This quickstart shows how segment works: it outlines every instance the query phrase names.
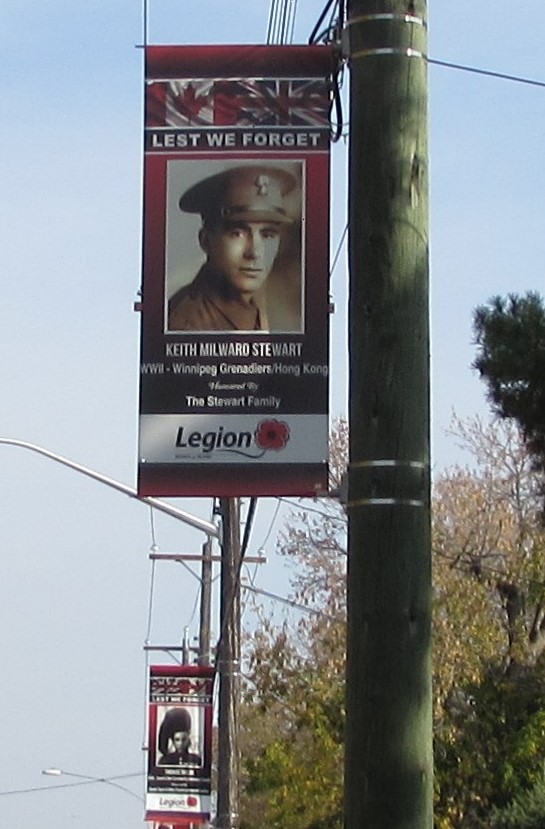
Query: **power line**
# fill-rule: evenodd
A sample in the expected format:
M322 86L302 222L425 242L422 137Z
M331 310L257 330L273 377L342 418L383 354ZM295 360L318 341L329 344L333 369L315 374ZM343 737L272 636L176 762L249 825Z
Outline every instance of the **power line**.
M337 0L327 0L326 4L321 13L309 37L309 43L311 44L316 42L323 37L328 35L334 28L333 20L335 12L335 6L338 6L340 11L340 4L335 1ZM330 23L324 32L320 32L320 28L328 13L333 8Z
M545 82L500 72L482 69L475 67L433 59L428 57L427 62L431 64L485 76L493 77L504 80L508 80L513 82L545 88Z
M330 277L332 276L334 271L341 252L344 241L348 231L348 223L346 223L336 250L330 270Z
M267 44L282 44L291 43L293 39L297 0L272 0L269 16L267 35Z
M285 503L303 512L310 512L318 514L325 518L335 521L346 522L346 515L344 514L336 515L321 509L293 501L285 497L278 496L278 501Z
M256 587L247 583L242 583L241 586L243 590L247 590L251 592L282 603L302 612L322 618L333 622L337 621L335 618L325 613L321 610L300 604L296 601Z
M278 498L275 510L268 529L264 538L262 542L259 546L259 549L263 549L266 545L272 532L275 523L280 509L282 499Z
M23 794L77 787L93 784L102 783L111 783L112 781L143 776L143 772L136 772L131 774L117 775L106 778L100 778L70 782L62 784L32 787L20 789L0 791L0 796ZM135 793L126 790L131 794Z
M433 65L456 70L503 80L507 80L512 82L541 88L545 88L545 81L541 81L492 70L487 70L477 67L429 58L427 58L427 63ZM344 122L341 126L339 137L347 138L350 134L350 122Z
M257 506L257 499L253 496L250 500L245 526L244 533L241 546L242 556L246 553L255 517L255 513Z

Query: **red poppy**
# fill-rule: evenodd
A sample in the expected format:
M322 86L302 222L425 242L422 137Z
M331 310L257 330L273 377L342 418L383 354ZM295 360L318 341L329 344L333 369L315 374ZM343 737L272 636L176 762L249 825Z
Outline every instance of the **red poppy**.
M256 444L264 450L271 449L278 451L285 447L290 438L290 431L288 425L284 422L273 419L264 420L259 423L255 432L255 436Z

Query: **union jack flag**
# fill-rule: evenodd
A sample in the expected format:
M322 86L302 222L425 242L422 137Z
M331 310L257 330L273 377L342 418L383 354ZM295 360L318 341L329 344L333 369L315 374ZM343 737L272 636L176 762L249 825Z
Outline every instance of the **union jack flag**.
M146 126L174 128L204 126L262 127L285 126L292 127L325 128L329 127L329 95L326 83L323 79L247 79L226 80L199 79L179 81L148 81L146 92Z

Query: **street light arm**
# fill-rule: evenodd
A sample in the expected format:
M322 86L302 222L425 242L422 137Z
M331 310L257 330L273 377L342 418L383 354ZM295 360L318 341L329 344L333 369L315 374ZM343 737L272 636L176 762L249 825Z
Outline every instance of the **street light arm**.
M208 536L219 538L219 529L212 523L194 516L167 503L158 499L150 497L139 497L135 489L44 448L28 442L16 439L0 437L0 444L11 445L27 449L57 462L143 503L144 503L203 532Z

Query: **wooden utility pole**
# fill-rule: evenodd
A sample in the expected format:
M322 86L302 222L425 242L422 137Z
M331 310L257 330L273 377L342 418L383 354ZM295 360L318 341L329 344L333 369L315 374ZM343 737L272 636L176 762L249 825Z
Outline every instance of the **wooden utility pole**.
M350 0L348 19L349 62L351 71L349 238L350 262L350 419L347 718L346 759L346 829L432 829L431 573L429 495L429 389L426 0Z
M210 665L211 661L210 643L211 637L211 604L212 582L212 541L209 536L202 547L201 580L201 594L200 613L199 636L198 665Z
M220 621L221 629L217 660L217 666L220 680L218 722L218 781L216 826L220 829L232 829L239 825L239 786L240 764L238 739L240 696L240 578L241 556L240 531L240 506L238 498L220 498L220 507L223 531L222 544Z

